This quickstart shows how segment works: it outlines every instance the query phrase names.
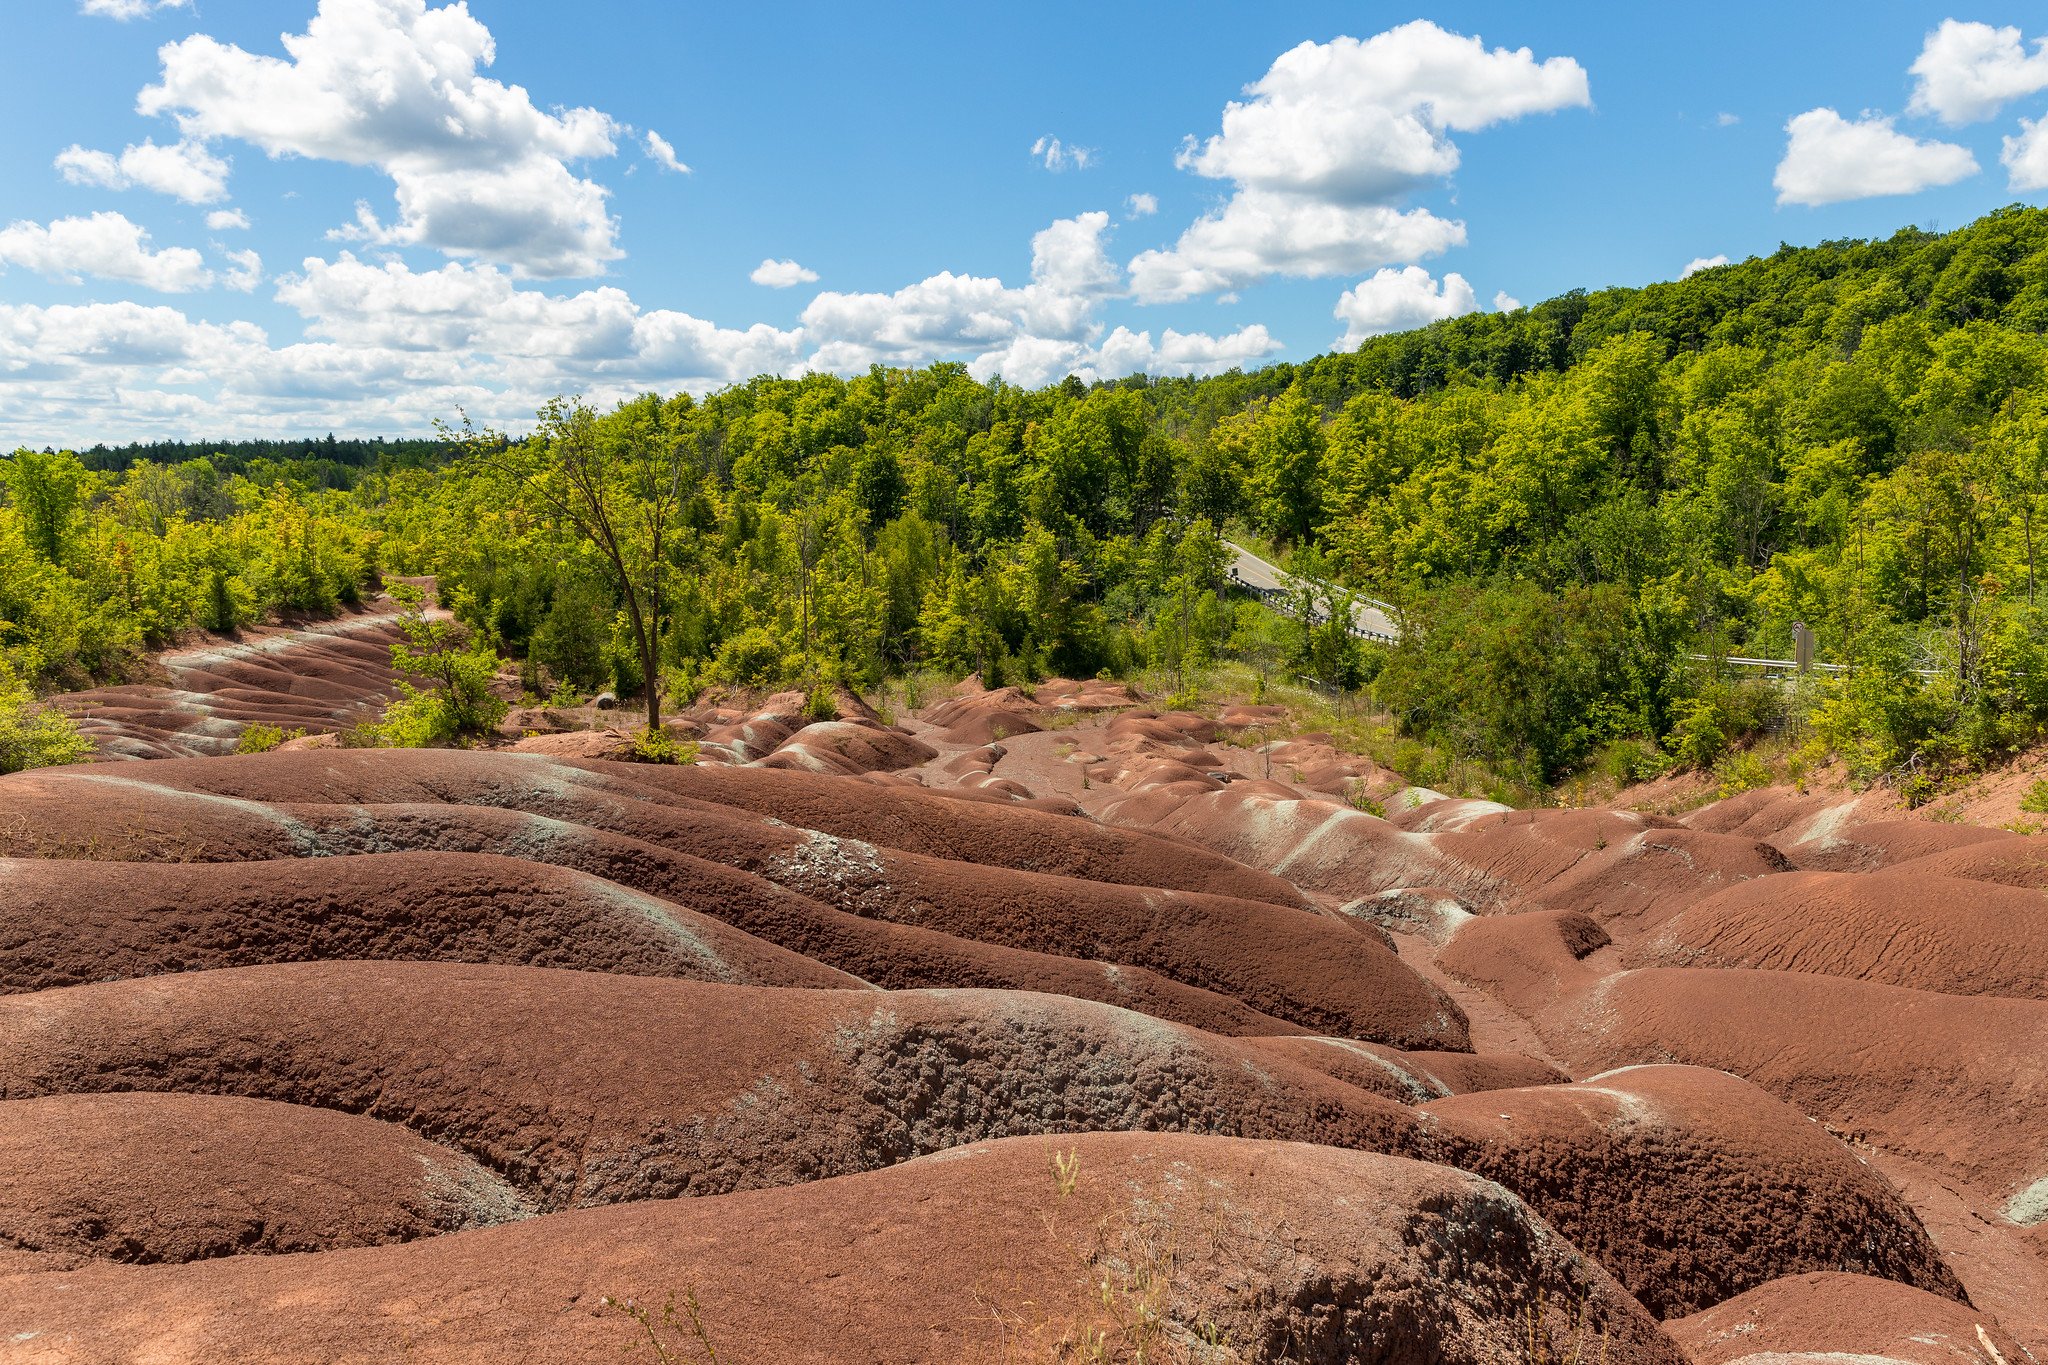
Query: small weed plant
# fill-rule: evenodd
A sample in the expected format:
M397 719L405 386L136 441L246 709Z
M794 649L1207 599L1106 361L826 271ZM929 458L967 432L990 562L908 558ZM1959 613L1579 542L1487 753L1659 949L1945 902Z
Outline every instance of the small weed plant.
M677 1365L681 1362L702 1359L710 1365L717 1365L719 1356L711 1340L695 1290L686 1289L679 1312L675 1293L670 1291L659 1311L655 1312L631 1298L620 1300L606 1295L600 1304L628 1317L638 1324L642 1334L628 1343L627 1351L637 1351L643 1344L651 1348L659 1365Z

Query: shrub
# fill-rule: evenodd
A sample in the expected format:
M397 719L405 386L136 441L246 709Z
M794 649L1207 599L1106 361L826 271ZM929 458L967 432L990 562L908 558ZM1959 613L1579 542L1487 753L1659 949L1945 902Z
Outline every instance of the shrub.
M303 737L307 732L303 729L286 730L278 726L258 723L246 728L238 740L236 750L237 754L251 754L269 752L287 741Z
M1669 736L1669 744L1674 761L1680 766L1697 771L1705 771L1713 767L1726 750L1727 738L1720 709L1704 698L1686 698L1677 705L1679 717Z
M2041 779L2034 782L2020 800L2019 810L2029 813L2048 813L2048 779Z
M695 740L679 740L666 731L643 727L635 736L625 756L630 761L664 764L694 764L700 748Z
M808 689L802 711L802 718L807 723L825 722L838 719L839 711L834 689L829 682L817 681Z
M399 621L405 640L391 647L393 663L399 671L431 680L432 689L422 689L409 682L400 682L402 697L387 707L379 731L381 743L393 747L423 747L490 731L504 718L509 706L491 691L501 660L487 644L469 641L463 628L452 622L427 618L420 591L399 583L391 591L405 605Z
M1722 799L1747 791L1771 785L1775 777L1766 763L1752 752L1744 750L1727 753L1715 766L1714 773L1719 779L1718 796Z
M56 709L35 703L26 686L0 663L0 774L80 762L93 752L93 742L79 732L70 718Z

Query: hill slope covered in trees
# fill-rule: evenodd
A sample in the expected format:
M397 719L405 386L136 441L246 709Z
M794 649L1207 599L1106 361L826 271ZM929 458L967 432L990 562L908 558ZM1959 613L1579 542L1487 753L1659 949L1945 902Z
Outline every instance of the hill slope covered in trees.
M677 501L658 556L655 666L668 690L838 677L862 685L913 667L1028 677L1166 668L1177 678L1230 655L1369 688L1414 737L1518 781L1552 781L1594 760L1632 776L1674 761L1699 764L1788 711L1857 771L1925 785L2034 739L2048 715L2048 623L2037 600L2042 501L2048 461L2048 211L2013 207L1957 231L1795 249L1644 288L1575 293L1509 314L1477 314L1252 374L1024 389L973 380L961 366L755 381L701 398L651 396L575 422L592 451L667 456ZM523 478L568 428L558 423L520 440L445 445L438 464L413 444L258 447L170 464L143 450L9 458L0 524L0 666L42 688L118 674L135 652L187 629L346 600L380 570L438 574L460 617L526 666L531 685L639 688L646 670L606 557ZM1231 530L1291 550L1298 569L1394 602L1404 619L1400 646L1367 649L1216 594ZM1735 685L1697 655L1788 654L1795 619L1848 675L1801 693Z

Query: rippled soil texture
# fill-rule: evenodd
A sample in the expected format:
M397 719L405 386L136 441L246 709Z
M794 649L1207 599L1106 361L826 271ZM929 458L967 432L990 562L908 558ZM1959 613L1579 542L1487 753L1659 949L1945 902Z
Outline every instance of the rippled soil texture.
M1751 793L1680 820L1607 810L1520 811L1423 792L1312 735L1275 741L1276 708L1159 714L1114 683L963 692L893 726L846 698L838 720L805 724L798 696L690 714L702 760L683 769L613 762L617 743L549 712L524 713L494 750L411 752L324 748L213 758L253 721L329 730L388 694L382 622L366 619L167 659L168 685L72 699L110 753L156 759L0 777L0 1361L616 1361L625 1352L736 1365L853 1361L1722 1362L1879 1361L2021 1365L2048 1351L2048 840L1892 818L1789 793Z

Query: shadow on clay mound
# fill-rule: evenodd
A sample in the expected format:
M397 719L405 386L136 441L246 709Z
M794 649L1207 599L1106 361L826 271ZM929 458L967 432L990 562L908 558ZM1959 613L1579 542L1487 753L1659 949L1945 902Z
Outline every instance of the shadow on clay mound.
M531 1209L507 1184L468 1158L388 1122L289 1104L211 1095L125 1093L0 1100L0 1164L10 1175L0 1186L0 1246L140 1263L181 1262L234 1255L310 1252L395 1243L527 1217Z
M165 1269L101 1268L70 1275L60 1296L42 1275L0 1281L0 1314L95 1354L113 1350L170 1358L246 1357L253 1341L265 1360L399 1357L612 1362L641 1332L607 1297L658 1307L673 1292L681 1329L660 1335L681 1360L708 1344L723 1359L804 1363L883 1359L914 1365L1059 1357L1086 1340L1115 1360L1208 1342L1218 1358L1281 1359L1316 1365L1371 1359L1398 1365L1484 1365L1525 1358L1533 1334L1545 1359L1600 1358L1612 1365L1683 1365L1682 1355L1622 1289L1497 1185L1441 1167L1327 1148L1155 1135L1085 1134L1058 1144L1032 1137L978 1145L883 1171L789 1189L580 1212L465 1236L291 1263L262 1258Z

